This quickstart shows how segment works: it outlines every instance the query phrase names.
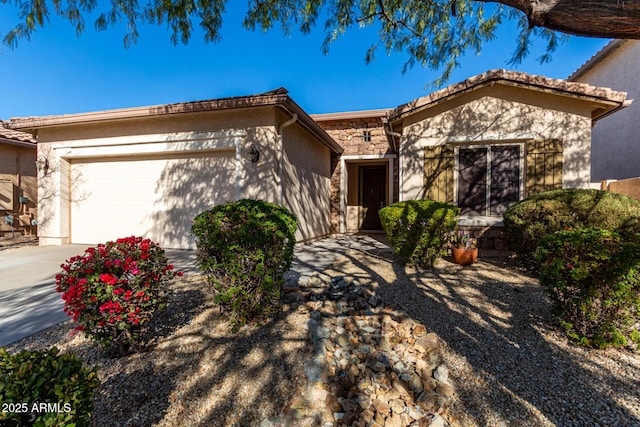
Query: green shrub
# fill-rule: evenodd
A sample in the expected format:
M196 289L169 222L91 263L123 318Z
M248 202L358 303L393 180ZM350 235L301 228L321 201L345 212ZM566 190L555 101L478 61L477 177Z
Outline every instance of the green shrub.
M428 200L412 200L398 203L382 208L379 213L383 229L396 254L405 262L428 268L432 267L436 259L442 255L445 246L448 241L451 231L457 228L457 219L461 209L449 204Z
M14 355L8 354L4 348L0 348L0 403L4 406L0 415L0 424L4 426L85 426L89 424L93 394L99 383L96 367L89 369L82 366L82 361L72 354L58 354L58 349L54 347L48 350L38 351L23 351Z
M590 227L622 232L629 231L640 232L640 202L627 196L607 191L587 189L563 189L536 194L510 207L503 215L504 219L505 231L509 240L510 247L520 255L527 255L534 252L539 242L546 236L559 230Z
M284 279L284 273L290 268L293 258L297 221L294 215L285 208L264 201L244 199L217 206L200 214L195 218L192 230L197 242L197 257L199 266L216 292L215 300L231 311L231 322L235 329L252 319L270 318L281 310L280 294Z
M640 319L640 250L639 235L632 235L627 239L622 237L620 233L606 230L588 228L558 232L544 239L536 253L536 258L540 265L540 282L551 299L554 311L570 336L581 344L595 347L624 346L630 341L640 344L638 326Z
M132 236L85 249L84 255L74 256L61 266L62 272L56 276L57 291L62 293L62 298L65 302L65 311L79 324L76 329L82 331L105 348L114 345L122 356L141 342L146 327L158 310L164 306L163 299L166 286L170 279L183 274L174 271L161 247L148 239Z

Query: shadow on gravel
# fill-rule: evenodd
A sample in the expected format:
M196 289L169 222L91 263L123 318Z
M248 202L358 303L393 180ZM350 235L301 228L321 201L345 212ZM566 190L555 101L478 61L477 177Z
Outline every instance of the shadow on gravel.
M113 426L144 427L158 423L170 426L257 426L265 417L288 412L293 402L301 393L300 387L306 384L300 362L312 353L305 333L289 326L288 319L295 311L285 311L277 318L261 325L244 327L236 334L230 332L231 326L222 316L206 290L206 284L192 283L172 296L174 308L179 307L181 311L168 311L158 318L159 336L156 343L146 351L115 361L123 364L122 371L101 384L98 391L101 395L92 417L92 426ZM126 366L129 359L141 358L149 363L145 368L128 372ZM114 410L110 412L106 407L100 407L100 401L108 402Z
M350 274L362 282L371 281L378 284L377 291L385 304L405 313L437 334L448 348L469 364L484 384L455 383L461 406L475 419L475 425L493 425L497 419L508 425L547 426L551 424L561 426L596 425L639 426L640 419L619 403L621 399L637 404L638 377L626 377L593 362L587 368L583 362L590 358L590 351L567 344L561 331L557 342L544 336L553 335L554 320L549 316L549 303L528 267L504 259L486 260L465 268L444 260L432 270L417 271L389 261L389 256L366 256L361 252L351 252L331 269L338 274L352 271L354 266L363 273ZM617 360L625 351L607 350L610 360Z

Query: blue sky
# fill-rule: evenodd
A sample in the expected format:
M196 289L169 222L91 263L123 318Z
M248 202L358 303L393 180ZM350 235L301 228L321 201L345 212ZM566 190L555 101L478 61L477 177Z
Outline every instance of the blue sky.
M375 40L373 29L353 29L332 45L328 55L321 54L322 28L316 28L309 36L294 32L287 38L278 27L266 33L246 31L242 26L245 3L234 1L229 4L222 31L222 42L206 45L196 30L189 44L174 46L165 27L141 26L138 43L126 50L123 45L124 28L113 28L105 32L94 32L92 20L87 22L87 30L78 38L69 23L52 16L47 28L38 31L30 41L21 41L16 49L0 46L0 76L2 83L3 101L0 105L0 118L64 114L147 105L152 105L259 93L285 86L291 97L309 113L320 113L393 107L428 93L437 72L415 66L403 75L401 69L407 58L401 53L391 55L379 50L375 63L364 64L364 53ZM515 45L516 30L504 28L494 42L484 45L482 55L469 54L452 76L450 84L494 68L508 68L555 78L565 78L606 44L608 40L573 37L556 51L552 62L540 65L535 59L544 52L541 46L535 46L526 61L515 68L506 66ZM10 6L1 5L0 33L4 33L16 23Z

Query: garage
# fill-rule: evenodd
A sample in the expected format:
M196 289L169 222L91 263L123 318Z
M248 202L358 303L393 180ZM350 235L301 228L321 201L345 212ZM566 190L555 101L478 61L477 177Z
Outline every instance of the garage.
M81 244L95 244L133 235L147 237L167 248L195 248L195 242L190 233L191 222L196 215L214 205L235 199L235 150L219 150L206 152L184 152L168 154L139 155L102 158L81 158L69 160L70 219L70 242Z

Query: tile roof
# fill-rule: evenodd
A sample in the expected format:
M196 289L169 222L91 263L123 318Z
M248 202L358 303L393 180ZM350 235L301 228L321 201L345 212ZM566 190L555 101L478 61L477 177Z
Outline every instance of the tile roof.
M223 110L270 106L281 108L292 117L296 117L298 123L317 137L328 147L336 153L343 153L343 148L320 127L288 94L288 90L282 87L271 91L253 95L222 98L151 106L137 107L72 114L37 117L26 117L12 118L9 124L10 128L31 131L35 131L40 128L52 126L64 126L109 121L155 117L167 115Z
M482 87L499 83L516 87L523 87L544 92L608 103L623 105L626 99L626 92L614 91L608 88L592 86L584 83L572 82L560 79L554 79L546 77L501 69L494 69L449 86L425 96L399 106L390 113L390 121L399 120L414 112L425 109L446 100Z
M28 143L36 145L36 138L29 133L23 132L7 128L8 123L4 121L0 121L0 139L10 140L18 142Z

